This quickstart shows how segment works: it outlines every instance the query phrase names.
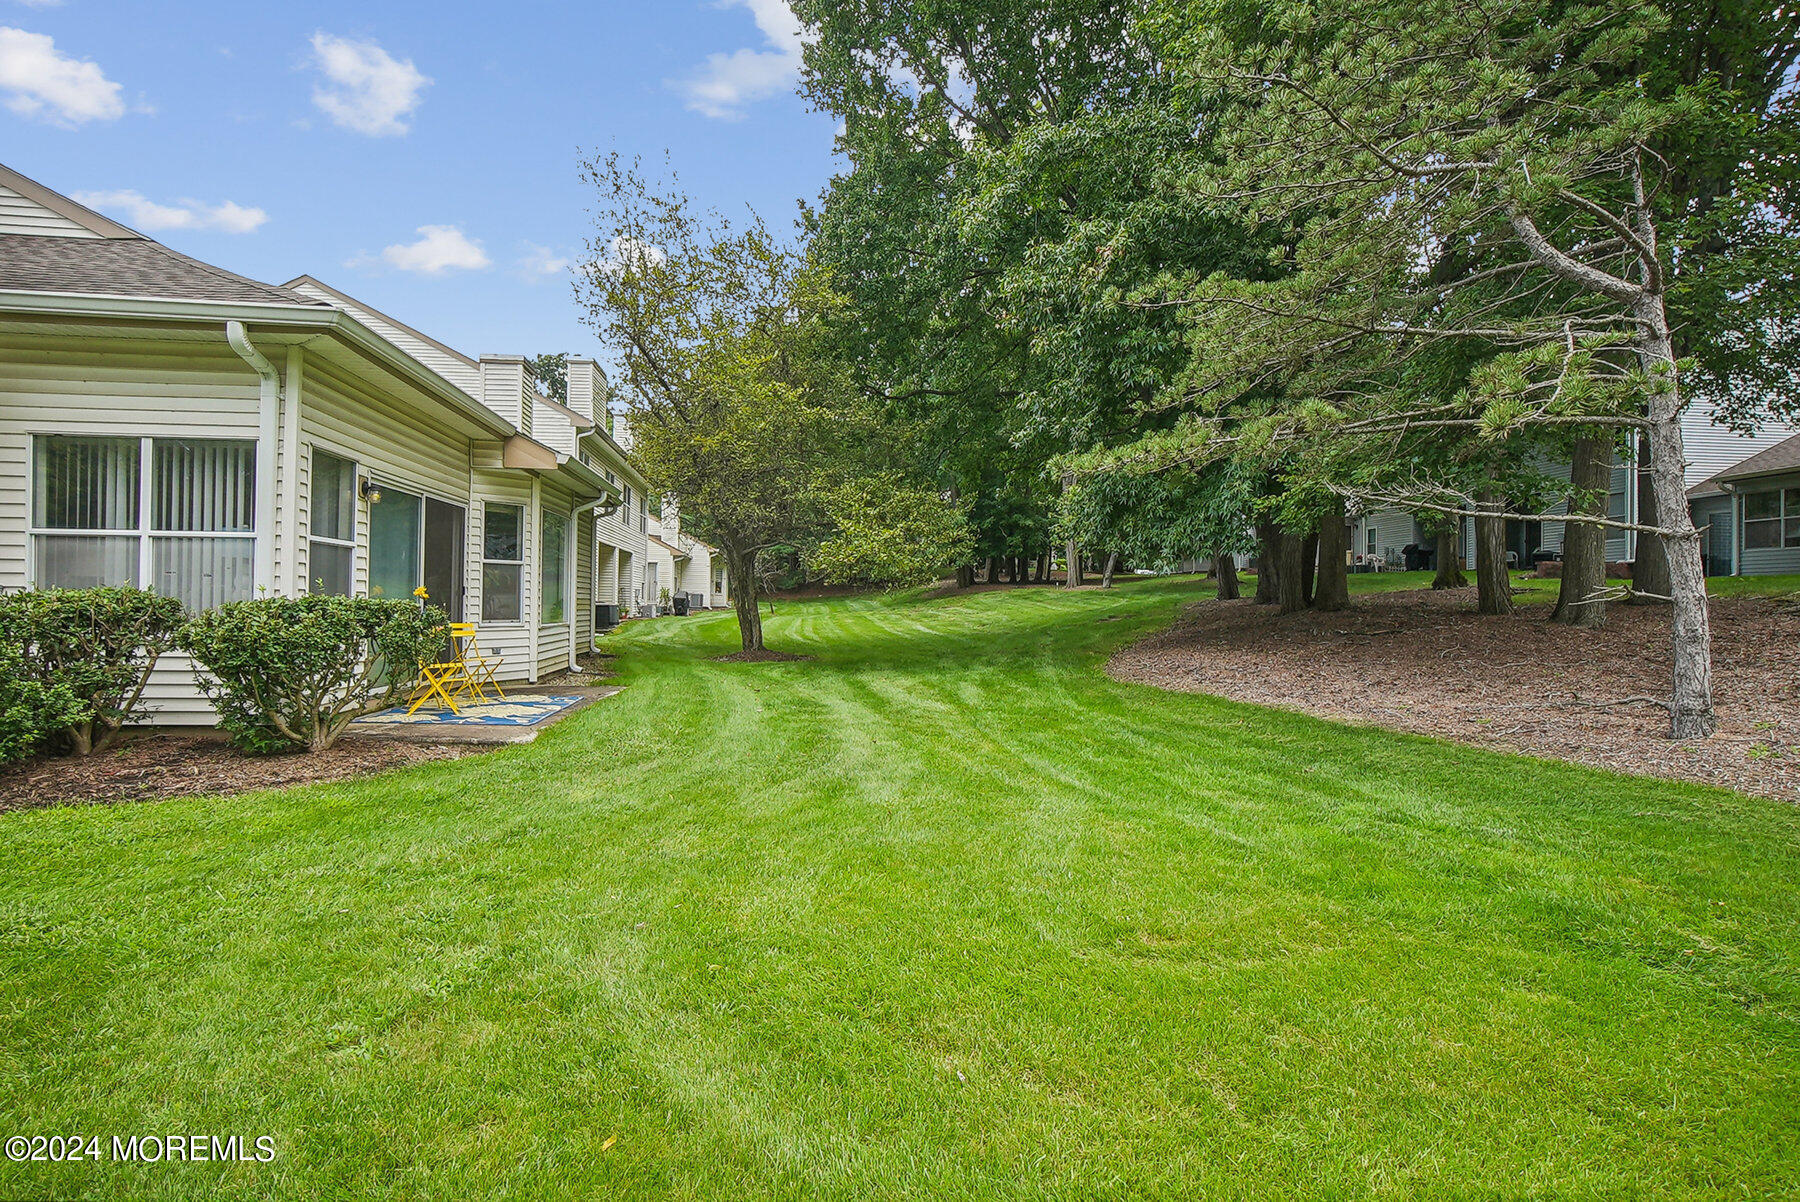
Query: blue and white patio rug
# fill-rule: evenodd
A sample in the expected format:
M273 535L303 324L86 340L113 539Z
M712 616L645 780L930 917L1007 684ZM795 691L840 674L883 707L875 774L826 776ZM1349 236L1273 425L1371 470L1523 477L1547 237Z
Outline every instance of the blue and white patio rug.
M549 695L459 704L460 714L444 708L432 708L429 704L408 715L404 705L356 719L356 724L385 725L512 726L533 726L582 701L581 696Z

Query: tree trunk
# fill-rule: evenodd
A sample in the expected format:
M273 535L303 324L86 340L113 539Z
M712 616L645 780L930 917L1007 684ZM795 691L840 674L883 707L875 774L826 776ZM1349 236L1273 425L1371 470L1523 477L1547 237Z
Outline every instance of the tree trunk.
M1699 535L1692 522L1686 498L1684 441L1681 425L1681 402L1666 311L1661 295L1648 293L1635 305L1639 321L1638 354L1652 388L1648 404L1650 465L1658 523L1667 532L1658 536L1669 576L1668 596L1673 600L1672 623L1673 660L1670 737L1674 739L1709 738L1718 728L1711 695L1710 624Z
M1271 522L1258 525L1257 577L1254 604L1276 604L1279 599L1280 552L1282 540L1281 530Z
M1048 581L1051 557L1050 552L1046 551L1039 554L1037 558L1034 574L1034 583L1042 584Z
M1282 530L1279 535L1277 558L1278 562L1276 587L1279 600L1279 613L1286 614L1301 611L1307 607L1306 591L1307 575L1303 569L1303 559L1307 538Z
M1662 604L1672 597L1672 568L1663 542L1657 537L1638 532L1632 566L1632 584L1626 600L1631 604ZM1647 437L1640 444L1638 459L1638 523L1647 526L1662 525L1657 519L1660 509L1656 497L1654 456ZM1680 507L1686 512L1687 504L1684 493Z
M1550 621L1577 627L1594 628L1603 625L1606 616L1605 603L1597 596L1605 586L1605 528L1595 524L1565 523L1559 594ZM1611 440L1603 437L1581 437L1574 441L1571 463L1571 488L1574 508L1571 512L1602 518L1607 514Z
M728 569L736 586L732 591L732 598L739 625L742 651L756 651L764 648L758 577L756 573L757 552L752 550L735 554L727 552Z
M1113 576L1119 562L1119 553L1115 551L1109 553L1106 559L1102 574L1102 588L1109 589L1113 587Z
M1083 579L1080 550L1072 540L1066 545L1067 565L1066 586L1072 588L1081 586Z
M1317 573L1315 590L1310 602L1312 608L1326 613L1349 609L1348 570L1349 541L1342 502L1340 500L1322 520L1317 538Z
M1229 552L1216 552L1214 558L1214 571L1217 581L1217 597L1221 600L1240 600L1240 585L1235 563L1235 556Z
M998 556L990 556L987 561L986 572L986 583L994 584L999 582L999 569L1000 561Z
M1319 550L1319 533L1316 527L1305 536L1301 550L1300 569L1303 582L1302 591L1305 604L1311 606L1315 592L1316 569Z
M971 564L966 564L959 567L956 574L956 583L959 588L968 588L973 586L975 582L975 567Z
M1484 493L1477 498L1477 509L1485 513L1475 519L1476 530L1478 613L1503 615L1512 613L1511 583L1505 560L1505 525L1504 506L1500 498L1491 493Z
M1467 587L1467 579L1463 569L1460 525L1440 530L1436 536L1436 573L1431 586L1433 590L1453 589Z

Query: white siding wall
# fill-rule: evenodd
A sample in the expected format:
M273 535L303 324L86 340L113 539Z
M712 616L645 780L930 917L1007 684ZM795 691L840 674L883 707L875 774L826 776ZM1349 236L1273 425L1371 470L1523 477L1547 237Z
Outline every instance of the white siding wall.
M419 413L309 358L305 367L302 390L297 523L303 536L310 522L310 469L313 446L355 461L358 473L380 484L468 507L470 498L470 444L466 438L422 419ZM367 595L369 503L358 496L353 581L357 595ZM300 593L311 578L303 540L296 579L286 587ZM469 596L479 587L477 573ZM476 611L465 609L465 616L477 616Z
M260 412L257 377L223 342L222 331L218 343L105 342L93 339L0 335L0 583L15 587L29 584L28 527L31 434L72 434L256 439ZM194 687L191 661L186 656L166 655L160 661L145 694L156 723L210 723L213 715ZM272 537L271 531L258 531L258 538Z
M537 612L537 522L533 512L531 477L521 472L479 469L473 474L476 503L471 506L467 560L471 576L467 614L480 624L480 643L484 654L503 656L500 680L523 680L535 675L531 657L532 629L530 621L505 623L481 621L481 566L484 547L484 501L520 506L525 511L524 532L525 566L522 573L522 614L531 619Z
M100 237L84 226L47 208L11 189L0 185L0 234L19 234L90 238Z

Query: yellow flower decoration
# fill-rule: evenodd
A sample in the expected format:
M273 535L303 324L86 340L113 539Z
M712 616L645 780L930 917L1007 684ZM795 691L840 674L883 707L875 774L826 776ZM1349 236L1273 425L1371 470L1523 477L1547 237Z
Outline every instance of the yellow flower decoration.
M418 598L423 599L428 599L429 594L425 586L421 585L413 590L413 595Z

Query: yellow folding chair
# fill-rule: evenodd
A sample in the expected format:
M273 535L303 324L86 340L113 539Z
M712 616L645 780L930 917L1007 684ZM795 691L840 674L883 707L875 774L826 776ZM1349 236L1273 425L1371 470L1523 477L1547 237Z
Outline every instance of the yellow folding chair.
M415 690L415 697L407 711L407 717L436 696L454 714L461 714L453 695L453 691L460 691L459 680L466 676L466 670L460 661L420 663L420 681Z
M500 699L505 700L506 695L495 677L504 657L481 654L478 643L478 626L472 622L450 623L449 632L456 659L463 669L459 687L462 692L473 696L478 700L485 700L485 690L491 688Z

